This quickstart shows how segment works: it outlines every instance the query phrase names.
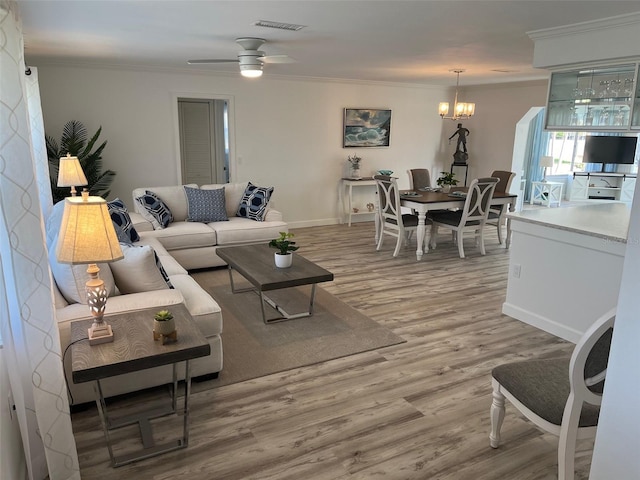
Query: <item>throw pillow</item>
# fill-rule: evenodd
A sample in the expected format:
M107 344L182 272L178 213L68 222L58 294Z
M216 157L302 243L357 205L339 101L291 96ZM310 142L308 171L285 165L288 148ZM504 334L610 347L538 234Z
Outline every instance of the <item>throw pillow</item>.
M161 229L165 228L174 220L170 210L162 200L155 194L151 191L147 190L144 195L136 198L136 201L140 204L142 208L140 212L143 217L153 225L154 229Z
M116 286L121 294L126 294L168 289L169 287L158 266L159 261L152 247L147 245L137 245L121 244L122 249L124 254L124 258L110 264Z
M196 222L205 222L228 221L225 202L225 192L224 188L209 190L203 190L184 186L188 207L187 221Z
M249 182L242 197L236 215L240 217L245 217L257 221L263 221L266 210L271 194L273 193L274 187L259 187Z
M122 243L130 244L139 240L140 240L139 235L133 225L129 214L123 201L118 198L107 203L108 208L118 239Z
M55 246L57 240L51 243L53 248L49 248L49 261L52 274L58 289L68 303L72 304L76 303L87 304L86 283L90 278L86 271L88 266L84 264L73 265L69 264L59 263L56 258ZM105 263L101 263L97 265L100 269L99 276L104 282L109 297L115 295L115 282L109 264Z

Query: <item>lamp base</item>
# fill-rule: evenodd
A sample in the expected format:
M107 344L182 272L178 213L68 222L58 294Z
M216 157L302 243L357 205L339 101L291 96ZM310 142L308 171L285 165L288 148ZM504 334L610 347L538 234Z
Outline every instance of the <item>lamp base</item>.
M97 325L93 324L88 330L89 345L96 345L105 343L109 343L114 341L114 337L113 332L111 326L107 324L101 325Z

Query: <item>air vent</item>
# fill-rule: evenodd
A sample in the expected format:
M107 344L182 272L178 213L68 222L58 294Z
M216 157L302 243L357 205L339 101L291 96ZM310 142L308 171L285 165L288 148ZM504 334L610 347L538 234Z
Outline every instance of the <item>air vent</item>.
M501 69L492 69L491 71L499 73L517 73L517 70Z
M278 29L285 30L294 31L298 31L305 27L305 25L300 25L280 22L261 20L257 20L253 25L262 27Z

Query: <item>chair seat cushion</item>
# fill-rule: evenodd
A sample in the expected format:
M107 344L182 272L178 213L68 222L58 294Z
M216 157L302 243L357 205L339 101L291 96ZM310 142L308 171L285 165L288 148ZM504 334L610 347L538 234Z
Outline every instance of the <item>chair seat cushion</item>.
M492 220L497 219L500 217L500 214L493 211L489 211L488 215L488 219Z
M570 392L569 373L569 366L570 358L535 360L505 364L492 369L492 375L505 389L530 410L540 417L555 425L561 425L564 410ZM584 404L582 409L579 427L597 426L600 406Z
M454 226L458 226L460 223L462 215L462 210L454 211L435 211L429 215L429 219L433 222ZM472 221L467 221L466 225L479 225L480 223L477 219Z
M402 220L404 227L416 227L418 224L418 216L413 214L402 214ZM393 218L386 218L385 221L394 225L398 224L397 223L395 219Z

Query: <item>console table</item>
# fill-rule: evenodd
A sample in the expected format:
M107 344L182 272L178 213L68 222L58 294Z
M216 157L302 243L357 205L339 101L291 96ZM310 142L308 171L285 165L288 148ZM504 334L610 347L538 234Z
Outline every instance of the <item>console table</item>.
M375 210L370 211L364 206L355 207L353 199L353 189L359 187L376 187L376 181L371 177L363 177L359 179L349 178L342 178L342 181L339 192L339 203L343 211L344 218L343 222L348 220L348 225L351 226L352 220L352 216L363 215L371 215L375 213ZM375 203L372 196L370 203ZM354 212L354 207L358 209Z
M530 202L530 204L535 204L533 203L538 202L550 208L552 203L556 203L560 207L562 198L564 184L561 182L553 182L533 181Z
M175 450L188 447L188 425L191 379L189 369L189 360L210 354L210 346L184 305L179 304L166 307L158 307L108 316L106 319L114 330L114 342L91 346L86 340L87 330L93 320L80 320L71 323L72 379L76 383L93 381L97 405L112 466L117 467ZM109 417L101 385L102 379L130 372L153 368L169 364L173 364L172 395L168 405L141 412L115 420ZM183 432L181 438L159 445L155 444L150 420L172 414L177 414L178 383L177 363L185 361L184 397L183 402ZM141 450L115 457L109 431L122 427L138 423L143 445ZM174 317L178 334L178 342L166 344L153 340L153 317L156 312L165 309L170 310Z

